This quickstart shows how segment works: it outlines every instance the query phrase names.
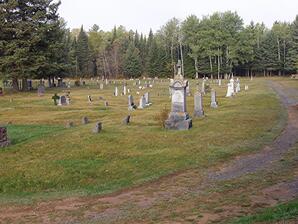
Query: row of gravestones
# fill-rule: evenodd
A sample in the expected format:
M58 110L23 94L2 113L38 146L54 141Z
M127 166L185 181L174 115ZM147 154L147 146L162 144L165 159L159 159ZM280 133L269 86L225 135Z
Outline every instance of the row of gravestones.
M136 106L136 104L134 102L133 96L131 95L128 96L128 110L134 110L138 108L139 109L143 109L152 105L152 103L150 101L150 96L149 92L147 92L143 95L142 95L139 101L139 106Z

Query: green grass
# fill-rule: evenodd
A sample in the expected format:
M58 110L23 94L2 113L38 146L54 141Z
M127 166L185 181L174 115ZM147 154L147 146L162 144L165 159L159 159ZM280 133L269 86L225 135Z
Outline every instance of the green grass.
M4 202L13 201L20 201L25 198L29 199L51 197L61 197L69 195L101 194L143 183L177 171L196 167L200 168L209 167L230 159L234 156L256 150L276 137L284 125L286 115L273 91L268 88L264 79L255 79L251 81L242 79L242 87L247 82L250 88L248 92L241 91L234 99L225 98L226 87L213 85L217 92L219 106L217 110L210 108L210 93L204 97L204 103L206 117L202 119L194 118L192 130L179 132L163 130L153 117L163 109L165 105L169 108L170 102L168 94L168 81L156 84L151 92L152 106L143 110L139 110L132 112L131 124L127 126L121 124L122 119L128 114L127 107L127 96L112 97L113 85L101 90L94 86L71 89L72 104L66 107L55 107L50 97L59 90L48 90L44 97L38 97L36 93L30 93L8 94L0 99L0 123L12 122L8 130L13 143L10 147L0 150L0 201ZM104 130L99 134L93 134L91 130L96 121L102 121ZM105 110L102 101L97 100L99 96L105 97L111 106ZM79 122L83 116L88 116L92 123L83 126ZM187 97L190 116L193 112L193 97ZM63 129L64 124L70 120L75 122L75 127L70 129ZM137 103L140 97L135 94L138 89L128 82ZM95 101L91 106L87 101L88 93L94 97ZM195 83L191 82L191 90L196 90Z
M295 219L297 220L298 216L298 200L296 200L283 204L281 204L271 208L267 208L263 210L259 213L255 215L240 218L230 223L233 224L250 224L262 222L270 223L280 221L287 221Z

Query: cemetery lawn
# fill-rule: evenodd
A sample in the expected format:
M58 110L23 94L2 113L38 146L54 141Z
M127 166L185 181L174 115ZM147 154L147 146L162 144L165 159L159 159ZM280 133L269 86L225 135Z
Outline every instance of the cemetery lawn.
M242 90L237 96L231 99L224 97L226 92L226 81L221 88L213 84L217 92L217 99L219 106L216 110L210 108L210 93L204 96L205 118L193 118L193 128L188 131L170 131L162 129L154 117L165 107L170 108L170 100L168 94L168 81L155 84L150 96L153 105L145 109L132 112L131 124L127 126L121 124L122 119L129 114L127 107L127 96L113 97L113 84L100 91L96 86L71 88L71 105L63 107L54 106L51 97L56 92L61 96L62 90L47 90L45 96L39 98L35 92L28 93L10 94L0 98L0 124L10 122L8 129L9 135L12 140L12 145L0 151L0 203L16 202L23 203L41 199L86 195L103 194L142 184L149 181L155 180L159 177L188 169L212 167L241 154L247 154L260 149L264 145L270 143L281 131L284 126L287 115L274 91L267 84L267 79L259 78L252 81L241 79L242 89L245 83L249 85L249 91ZM104 130L99 134L93 134L91 130L97 121L102 121ZM129 87L137 104L140 97L134 92L139 91L129 82ZM188 97L188 111L192 117L193 111L193 97ZM76 127L69 129L63 128L67 121L74 121ZM82 116L87 116L92 123L85 125L81 125ZM103 97L109 102L110 106L105 109L103 100L98 100L99 95ZM90 105L86 99L90 93L95 101ZM194 80L191 84L192 93L196 89Z

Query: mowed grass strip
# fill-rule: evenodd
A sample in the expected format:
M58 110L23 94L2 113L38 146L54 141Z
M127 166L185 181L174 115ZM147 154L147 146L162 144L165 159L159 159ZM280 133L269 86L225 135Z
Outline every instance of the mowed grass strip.
M188 131L170 131L162 129L153 117L165 107L170 108L170 99L168 95L168 81L161 83L156 83L153 89L144 90L139 92L150 91L153 105L147 109L131 112L133 122L127 126L121 124L122 119L128 114L127 107L127 96L113 97L113 84L101 91L95 85L88 88L76 88L71 90L71 105L64 107L54 107L51 97L57 90L48 90L44 97L38 97L36 93L8 95L0 99L1 108L0 113L1 121L10 121L16 125L9 126L9 131L15 144L5 149L0 151L0 197L5 201L12 199L42 197L49 195L79 195L106 193L145 182L173 172L196 167L200 168L212 166L242 153L247 153L258 149L275 138L282 128L287 114L282 108L276 95L266 84L266 79L255 79L251 81L242 79L242 86L249 83L249 91L240 93L232 99L225 98L226 86L219 87L215 84L211 84L217 92L219 107L215 109L210 109L210 94L204 95L205 118L193 118L193 128ZM91 130L97 120L103 122L103 131L99 134L93 134ZM140 98L135 92L140 91L129 82L129 86L137 104ZM193 97L187 97L189 114L193 113ZM87 116L92 122L87 125L80 125L81 116ZM75 127L70 129L64 129L63 125L70 120L75 121ZM32 125L40 126L41 134L33 135ZM107 108L103 108L103 100L98 100L99 96L104 97L111 105ZM87 101L87 94L93 95L94 101L91 105ZM191 88L193 93L196 88L195 81L191 81ZM18 128L23 126L29 128L22 130Z

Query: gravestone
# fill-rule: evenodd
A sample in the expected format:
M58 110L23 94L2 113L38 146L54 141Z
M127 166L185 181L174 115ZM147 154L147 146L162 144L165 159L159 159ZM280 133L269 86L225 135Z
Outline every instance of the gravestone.
M108 107L109 105L108 101L105 101L104 104L105 107Z
M65 96L64 95L59 98L58 106L62 106L67 105L67 101Z
M130 117L132 116L129 115L125 117L122 121L123 124L128 125L130 122Z
M182 74L182 70L181 61L179 60L177 65L177 69L178 73L177 74L174 78L174 81L170 84L170 88L172 93L171 111L169 115L167 120L165 122L165 128L169 129L178 130L187 130L192 127L192 120L186 110L186 88L188 85L188 81L183 78Z
M150 97L149 92L147 92L144 94L146 106L149 106L153 104L151 103L150 102Z
M190 88L190 83L188 83L188 86L186 88L186 92L187 96L190 96L191 95Z
M238 77L236 80L236 84L235 91L236 93L240 92L240 81Z
M126 84L124 84L123 89L123 95L126 95L127 93L127 88Z
M37 90L38 94L38 96L43 96L45 93L45 86L43 85L39 85Z
M82 120L82 124L84 125L89 123L89 119L87 117L83 117Z
M205 95L205 82L206 82L204 78L203 79L201 90L202 95Z
M118 96L118 87L117 86L115 87L114 96Z
M203 100L202 93L200 93L199 91L195 93L194 98L194 116L196 117L200 117L204 116L203 104Z
M134 103L133 97L134 96L130 95L128 97L128 110L132 110L136 109L136 105Z
M211 108L217 108L218 106L216 99L216 92L213 88L211 91Z
M91 103L92 103L92 99L91 95L88 95L87 98L88 98L88 102Z
M7 130L6 127L0 127L0 148L3 147L5 147L9 145L10 143L10 141L7 134Z
M104 86L103 83L100 83L100 90L103 90Z
M246 92L249 88L248 85L245 85L245 90Z
M146 106L146 100L144 95L142 95L140 99L138 108L140 109L144 109Z
M218 81L218 85L221 86L222 84L222 80L220 78Z
M232 83L231 82L227 84L228 88L227 87L227 92L226 97L232 97L234 95L234 91Z
M102 123L101 122L97 122L95 125L95 126L92 130L93 133L100 133L102 129Z
M3 93L3 89L4 88L0 87L0 96L1 96L5 95Z
M67 122L65 126L67 128L69 128L74 127L74 123L70 121L71 122Z

